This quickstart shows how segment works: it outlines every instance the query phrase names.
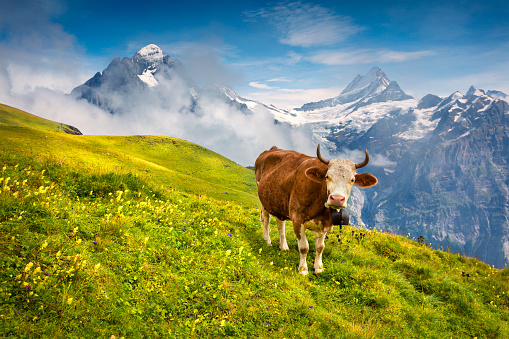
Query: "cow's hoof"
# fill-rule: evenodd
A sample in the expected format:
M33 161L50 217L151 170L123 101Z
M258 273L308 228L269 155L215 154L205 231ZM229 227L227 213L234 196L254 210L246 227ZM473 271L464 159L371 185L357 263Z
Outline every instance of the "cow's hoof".
M279 250L288 251L289 251L289 248L287 244L286 243L284 244L280 244L279 248L281 249Z
M306 269L300 269L298 273L299 275L303 276L307 276L308 274L308 270Z
M315 274L319 274L323 272L324 270L324 268L322 267L318 268L315 268L314 272Z

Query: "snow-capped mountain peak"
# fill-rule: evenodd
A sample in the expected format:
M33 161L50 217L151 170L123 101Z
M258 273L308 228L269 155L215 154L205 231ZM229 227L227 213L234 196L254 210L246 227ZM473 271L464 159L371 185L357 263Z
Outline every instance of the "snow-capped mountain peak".
M162 61L164 57L165 56L163 52L157 45L153 44L149 44L141 49L134 55L133 59L137 60L138 59L143 59L151 63L156 63Z
M487 94L482 90L478 89L472 85L469 89L466 94L466 96L470 96L472 95L477 96L481 96Z
M295 111L310 111L330 107L335 107L341 105L348 105L349 108L358 108L373 103L377 103L391 101L400 101L414 99L410 96L405 94L396 82L390 80L380 67L375 66L364 76L359 74L354 79L339 95L333 98L310 103L304 105Z
M502 92L497 90L488 90L487 95L488 95L495 99L499 99L503 100L507 102L509 102L509 96Z
M381 88L387 87L391 83L387 76L379 66L374 66L365 76L359 75L340 93L343 94L350 93L359 91L365 89L369 86L373 88L375 87L381 92Z
M185 91L184 97L192 98L195 91L196 85L192 79L188 76L182 64L179 60L170 58L170 56L166 54L155 44L150 44L137 51L132 58L114 58L108 66L103 72L97 72L95 76L72 90L71 95L78 99L84 99L96 105L113 114L124 111L125 107L123 100L116 100L106 93L111 92L122 94L129 93L133 96L143 92L143 90L148 88L153 89L158 88L162 80L164 84L169 80L176 80L180 81L189 88L189 92Z

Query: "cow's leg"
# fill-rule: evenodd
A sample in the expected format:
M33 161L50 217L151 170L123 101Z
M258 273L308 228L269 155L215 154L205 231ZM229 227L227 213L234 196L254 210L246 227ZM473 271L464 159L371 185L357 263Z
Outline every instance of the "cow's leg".
M303 276L306 276L308 273L308 269L306 260L307 258L307 254L309 250L309 245L306 237L305 230L305 226L301 224L300 227L300 239L298 239L298 245L300 256L299 271L298 273Z
M279 248L286 251L290 249L289 248L287 244L285 233L285 220L281 220L277 219L277 225L279 233L279 237L280 243Z
M322 263L322 254L325 247L325 242L324 242L326 234L326 232L312 232L316 235L316 240L315 244L316 254L314 264L314 270L315 274L318 274L323 272L324 271Z
M268 246L272 246L271 240L270 237L270 215L262 206L261 211L261 219L263 226L263 236Z

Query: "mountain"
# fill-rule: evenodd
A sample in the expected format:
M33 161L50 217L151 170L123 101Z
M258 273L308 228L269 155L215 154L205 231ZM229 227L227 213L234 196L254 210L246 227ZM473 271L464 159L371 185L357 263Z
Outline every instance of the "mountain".
M308 125L313 129L315 141L322 143L333 154L360 154L351 151L368 149L372 157L370 172L378 177L380 183L370 192L354 189L352 196L355 203L350 211L356 222L395 233L422 236L436 247L446 246L454 251L477 257L498 267L509 265L509 105L504 99L508 97L500 91L485 91L471 86L465 95L456 92L445 98L430 94L417 101L407 95L377 67L364 76L358 76L335 98L308 104L284 114L275 115L276 119L286 121L296 126Z
M359 108L374 103L390 101L399 101L412 99L412 97L404 93L399 86L396 81L391 81L380 67L373 67L365 76L357 75L351 83L337 96L333 98L317 102L304 104L301 108L295 109L297 111L313 111L321 108L334 107L340 105L351 104L346 109L355 108Z
M431 119L438 122L436 128L428 134L428 139L419 140L408 146L406 151L401 154L394 172L386 178L385 191L373 199L371 209L377 225L392 231L418 233L429 239L436 245L446 245L454 250L473 256L500 267L508 264L509 260L509 163L509 106L507 102L490 97L483 91L470 89L466 95L454 94L438 106Z
M345 147L351 149L350 143L354 142L364 135L375 123L385 118L399 115L418 105L417 100L406 94L395 81L391 81L379 67L374 67L364 76L359 75L336 97L318 102L305 104L301 108L297 108L290 111L273 112L276 120L280 122L285 122L293 126L309 126L314 132L314 138L316 143L320 142L333 152Z
M122 114L126 102L124 99L129 97L133 94L142 93L148 89L154 88L160 86L162 82L168 82L174 80L179 80L187 86L185 95L192 100L193 96L198 87L194 82L187 74L185 69L181 62L163 53L159 47L153 44L146 46L139 51L131 58L124 57L123 59L117 58L113 59L106 69L102 72L98 72L90 79L83 84L73 89L70 95L77 99L83 99L113 114Z
M166 54L156 45L150 44L141 49L131 58L115 58L103 72L98 72L90 79L83 84L73 89L70 95L78 100L83 99L113 114L122 114L131 109L133 101L144 102L152 99L157 101L164 97L162 104L168 106L164 101L172 101L178 104L177 111L187 111L193 113L202 114L197 107L198 102L201 98L218 99L232 108L246 114L250 114L261 109L267 110L273 114L286 111L238 96L230 86L220 83L212 83L200 88L189 76L180 60L172 58Z

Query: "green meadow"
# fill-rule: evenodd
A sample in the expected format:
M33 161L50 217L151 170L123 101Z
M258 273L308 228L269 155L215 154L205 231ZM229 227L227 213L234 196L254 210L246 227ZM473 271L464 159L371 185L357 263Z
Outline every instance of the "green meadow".
M290 251L283 252L278 249L276 224L272 228L273 247L268 247L263 240L254 172L200 146L176 138L149 136L114 137L74 135L71 127L39 118L11 107L0 105L0 338L319 338L509 338L509 269L499 270L472 258L431 248L419 234L402 236L349 226L329 232L324 253L324 274L302 277L297 274L299 255L291 224L286 228ZM310 235L309 267L314 259L314 237Z

